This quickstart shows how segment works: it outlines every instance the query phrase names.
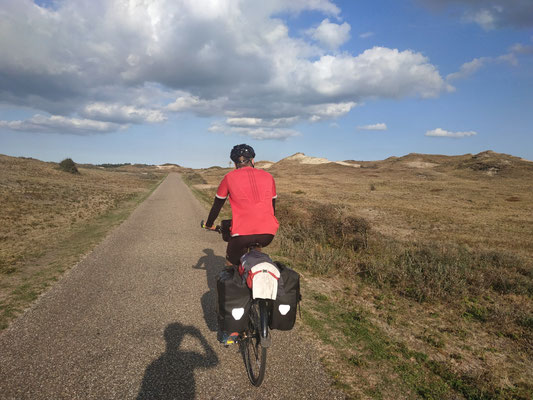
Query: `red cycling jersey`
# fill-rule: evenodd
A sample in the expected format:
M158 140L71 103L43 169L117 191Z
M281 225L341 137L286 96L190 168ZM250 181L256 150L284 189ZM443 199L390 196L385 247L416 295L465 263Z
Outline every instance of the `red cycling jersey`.
M250 235L259 234L276 234L279 224L274 214L272 199L277 197L274 179L271 174L261 169L256 169L252 167L243 167L232 171L225 175L217 190L216 197L222 199L229 197L232 213L232 223L231 232L232 236Z

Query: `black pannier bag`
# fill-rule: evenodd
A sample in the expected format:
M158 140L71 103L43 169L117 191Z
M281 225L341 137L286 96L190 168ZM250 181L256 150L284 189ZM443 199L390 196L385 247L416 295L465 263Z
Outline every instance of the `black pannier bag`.
M294 326L296 318L298 304L301 299L300 288L300 277L298 273L279 262L274 262L280 271L282 286L278 288L278 295L272 306L272 310L269 323L270 329L287 330L291 330Z
M249 317L249 311L251 304L251 293L248 287L242 281L242 279L233 267L224 269L216 278L217 294L217 305L216 305L219 328L223 331L230 332L240 332L244 330L248 327Z

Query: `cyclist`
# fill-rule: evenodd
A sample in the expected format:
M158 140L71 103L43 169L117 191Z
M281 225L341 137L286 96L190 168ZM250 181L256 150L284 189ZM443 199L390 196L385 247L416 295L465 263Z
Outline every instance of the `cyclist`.
M279 224L275 216L275 201L277 196L275 182L271 174L261 169L255 169L254 164L255 152L251 146L244 144L233 146L229 157L235 164L236 169L225 175L219 186L211 209L204 227L210 229L215 229L213 225L228 196L232 210L231 237L228 242L226 253L227 266L238 266L242 255L247 251L247 247L254 242L263 247L268 246L272 241L277 231ZM220 332L219 340L227 345L233 343L238 336L238 332L229 333L225 332Z
M268 246L272 241L277 231L279 224L275 216L275 201L277 196L275 182L271 174L261 169L254 169L255 152L251 146L244 144L233 146L229 157L235 164L236 169L225 175L219 186L211 209L205 224L205 228L214 229L213 225L228 196L232 211L231 238L228 243L226 254L227 264L238 266L242 255L246 252L247 246L253 243L257 243L263 247Z

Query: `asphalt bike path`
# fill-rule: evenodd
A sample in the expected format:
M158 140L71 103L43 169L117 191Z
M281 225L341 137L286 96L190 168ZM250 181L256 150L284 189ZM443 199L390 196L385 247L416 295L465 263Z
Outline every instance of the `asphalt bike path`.
M249 382L237 344L225 349L216 339L215 276L223 268L225 244L219 235L199 229L199 222L207 213L177 174L170 174L149 198L134 211L131 216L78 264L67 273L25 313L0 335L0 399L304 399L328 399L343 398L342 394L331 388L331 381L324 371L312 346L300 338L297 328L290 332L273 331L273 344L268 353L266 377L261 387L255 388Z

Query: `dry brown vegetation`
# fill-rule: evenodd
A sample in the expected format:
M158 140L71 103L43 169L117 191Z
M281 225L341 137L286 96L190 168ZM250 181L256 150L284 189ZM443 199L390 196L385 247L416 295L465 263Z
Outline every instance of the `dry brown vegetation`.
M304 305L304 322L313 337L318 337L324 351L324 359L339 386L355 398L533 398L533 163L503 154L485 152L477 155L447 156L413 154L377 162L358 162L360 169L336 164L305 165L283 159L268 169L276 179L279 194L277 206L281 227L270 252L304 272L307 282ZM202 199L209 203L222 176L228 169L194 170L194 182L189 182Z
M100 168L92 166L78 166L79 173L74 174L61 170L57 163L47 163L32 159L0 156L0 328L5 328L10 321L27 306L53 281L65 270L75 264L77 260L105 235L107 231L125 218L129 213L155 186L166 174L154 167L125 166L118 168Z

